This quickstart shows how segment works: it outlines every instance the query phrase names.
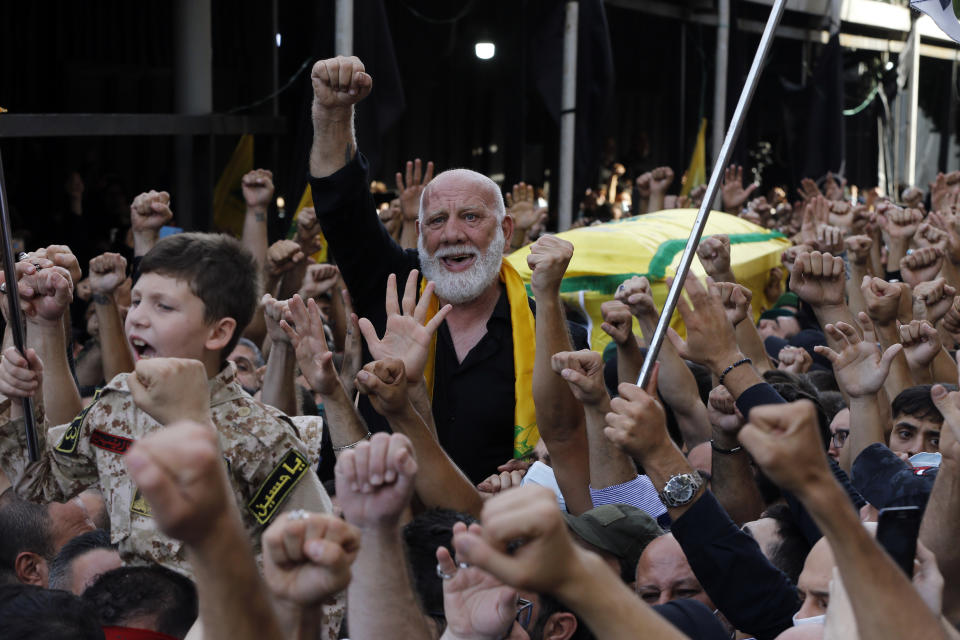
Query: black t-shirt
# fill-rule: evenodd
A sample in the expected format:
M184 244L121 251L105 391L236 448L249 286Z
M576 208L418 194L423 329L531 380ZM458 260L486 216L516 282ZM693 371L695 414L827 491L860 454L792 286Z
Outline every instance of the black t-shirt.
M501 285L501 295L487 325L487 332L460 364L445 322L438 331L433 401L433 411L440 443L454 461L476 485L511 457L513 452L515 398L512 329L506 293ZM389 235L379 221L368 186L366 159L359 152L352 161L329 177L310 180L316 213L333 257L341 270L357 314L370 320L382 337L386 322L384 303L387 275L396 272L398 287L402 287L410 271L419 267L418 253L413 250L403 250ZM387 423L373 408L365 396L360 396L359 409L371 432L390 431ZM328 431L324 430L319 473L324 480L332 477L335 461ZM572 322L569 326L575 349L586 348L586 330ZM364 344L364 362L369 362L371 357Z

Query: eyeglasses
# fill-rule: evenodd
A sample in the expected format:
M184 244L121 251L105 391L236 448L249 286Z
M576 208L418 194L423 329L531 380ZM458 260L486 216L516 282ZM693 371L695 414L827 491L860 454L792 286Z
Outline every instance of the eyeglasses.
M517 611L515 619L518 624L524 629L526 630L531 619L533 602L522 598L517 598Z
M843 429L838 429L832 434L831 439L833 446L839 449L843 447L849 435L850 431Z

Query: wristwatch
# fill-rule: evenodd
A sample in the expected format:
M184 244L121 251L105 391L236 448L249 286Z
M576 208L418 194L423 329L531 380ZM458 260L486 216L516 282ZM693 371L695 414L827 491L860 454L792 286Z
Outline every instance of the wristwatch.
M665 485L659 496L664 505L673 508L685 505L692 501L698 490L702 487L704 482L701 476L697 473L683 473L672 476Z

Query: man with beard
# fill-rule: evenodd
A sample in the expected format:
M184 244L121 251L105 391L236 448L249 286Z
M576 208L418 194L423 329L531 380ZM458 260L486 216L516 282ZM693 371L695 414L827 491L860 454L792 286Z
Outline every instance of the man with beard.
M424 278L434 283L439 303L453 305L432 343L424 374L439 442L473 482L478 484L508 457L525 455L536 443L537 433L531 392L535 336L533 313L526 291L516 271L502 260L503 248L513 232L513 219L507 216L499 186L484 175L465 169L448 170L434 178L422 192L418 223L418 251L404 251L381 225L370 193L367 161L357 150L353 130L353 105L369 94L373 81L358 58L338 58L317 62L312 73L314 139L310 157L311 185L317 217L352 297L356 314L368 318L381 335L386 323L384 295L388 275L394 272L401 283L413 269L420 269ZM561 240L542 256L556 289L570 255L559 257ZM386 424L362 397L360 408L372 432L386 429ZM555 375L559 399L570 395L561 378ZM570 411L568 420L580 419ZM324 455L329 464L334 456Z

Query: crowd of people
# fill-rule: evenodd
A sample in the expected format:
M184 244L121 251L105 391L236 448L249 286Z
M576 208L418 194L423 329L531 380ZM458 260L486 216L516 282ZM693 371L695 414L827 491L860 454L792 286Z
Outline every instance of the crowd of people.
M192 232L159 237L174 215L167 192L144 192L131 203L129 252L93 255L86 267L66 243L34 248L18 257L15 281L0 286L5 322L15 295L26 319L23 353L6 328L0 369L0 638L214 639L281 638L450 640L676 638L960 638L960 399L956 346L960 328L960 173L941 175L927 192L912 187L898 197L848 188L840 177L804 181L792 202L780 187L756 199L739 166L727 169L722 190L723 209L790 238L780 266L771 270L762 297L736 281L728 236L708 236L697 250L707 281L688 275L678 309L686 334L669 331L646 389L635 385L660 313L647 278L629 277L601 310L612 348L591 351L585 322L559 295L574 245L545 231L550 219L540 192L524 183L507 192L483 174L411 161L396 177L396 198L379 206L354 134L354 108L374 87L360 59L341 57L317 62L312 71L314 136L309 163L314 207L299 211L294 238L268 244L267 213L274 192L271 172L258 168L242 178L246 212L242 237ZM578 225L698 204L704 189L668 196L675 174L666 166L633 177L615 163L583 202ZM502 256L528 246L529 284ZM26 410L33 413L39 456L29 457ZM327 263L312 258L325 246Z

